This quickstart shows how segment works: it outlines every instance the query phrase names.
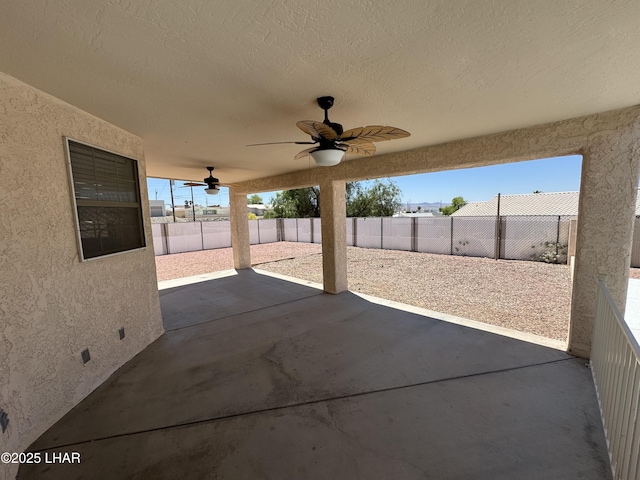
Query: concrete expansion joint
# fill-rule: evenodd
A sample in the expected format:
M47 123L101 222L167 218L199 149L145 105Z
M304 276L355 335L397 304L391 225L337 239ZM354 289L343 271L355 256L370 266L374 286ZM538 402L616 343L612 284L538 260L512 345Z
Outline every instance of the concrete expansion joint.
M202 322L175 328L166 331L165 333L177 331L191 328L195 327L199 327L205 324L212 322L225 320L244 315L269 308L279 307L285 305L292 304L303 301L312 296L318 295L322 295L323 293L321 290L316 293L315 292L307 297L291 300L275 304L270 305L266 307L262 306L236 313L225 316L213 318L213 319ZM237 327L232 327L232 329L237 328L242 328L242 326Z
M315 405L353 398L433 384L481 376L520 370L576 360L573 356L566 358L502 369L421 382L378 389L332 397L303 401L267 408L209 418L135 431L84 440L61 445L53 445L32 452L43 452L55 449L61 449L94 442L145 434L154 432L205 424L220 421L280 411L295 408ZM337 429L345 435L350 436L345 432L340 430L334 422ZM272 363L273 360L266 359Z

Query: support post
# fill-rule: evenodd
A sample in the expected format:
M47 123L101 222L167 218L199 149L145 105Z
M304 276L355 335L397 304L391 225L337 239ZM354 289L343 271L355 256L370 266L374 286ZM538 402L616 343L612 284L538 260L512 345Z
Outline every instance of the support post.
M596 308L597 280L599 274L607 274L609 292L623 315L625 308L640 165L640 119L636 118L633 122L614 129L607 128L590 135L588 144L583 153L576 246L568 352L579 357L590 358L591 338Z
M246 192L237 191L235 187L229 187L230 210L231 232L231 242L233 251L234 269L246 269L251 268L251 262L247 200Z
M321 221L324 292L336 294L347 290L346 222L345 182L328 180L320 183L320 207Z

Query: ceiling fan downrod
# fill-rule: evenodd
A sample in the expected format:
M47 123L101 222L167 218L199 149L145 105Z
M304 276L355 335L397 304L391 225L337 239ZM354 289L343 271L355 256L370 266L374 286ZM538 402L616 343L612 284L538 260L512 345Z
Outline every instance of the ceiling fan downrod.
M324 119L323 123L327 125L333 129L339 137L343 132L343 128L341 124L331 122L328 117L328 110L333 106L334 102L334 97L330 96L325 96L317 98L317 102L320 108L324 110Z

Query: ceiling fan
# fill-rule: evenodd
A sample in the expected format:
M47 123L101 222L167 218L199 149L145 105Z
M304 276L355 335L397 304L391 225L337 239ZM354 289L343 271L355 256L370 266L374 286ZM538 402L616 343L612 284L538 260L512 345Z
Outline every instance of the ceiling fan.
M328 117L328 110L334 105L334 97L326 96L317 98L317 102L320 108L324 110L324 122L308 120L299 121L295 124L304 132L311 136L313 141L275 142L246 145L251 146L278 144L302 144L317 145L300 152L293 158L298 159L311 155L318 166L331 166L339 163L346 153L369 156L374 154L376 150L374 142L398 139L408 137L410 133L395 127L375 125L354 128L344 131L342 125L330 121Z
M205 190L206 193L214 195L219 193L219 180L211 175L215 167L209 166L205 168L209 171L209 177L205 178L203 181L206 183L207 187Z
M205 193L214 195L219 193L219 180L211 175L214 167L209 166L205 168L209 171L209 176L202 181L205 183L191 182L187 182L183 183L183 186L195 187L200 186L207 186Z

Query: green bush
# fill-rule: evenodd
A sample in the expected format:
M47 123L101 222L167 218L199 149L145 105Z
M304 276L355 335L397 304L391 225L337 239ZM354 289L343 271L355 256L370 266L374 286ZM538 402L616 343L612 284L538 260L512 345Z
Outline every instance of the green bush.
M540 245L544 247L544 251L539 255L539 259L547 263L560 264L565 264L567 260L568 245L556 242L545 242Z

